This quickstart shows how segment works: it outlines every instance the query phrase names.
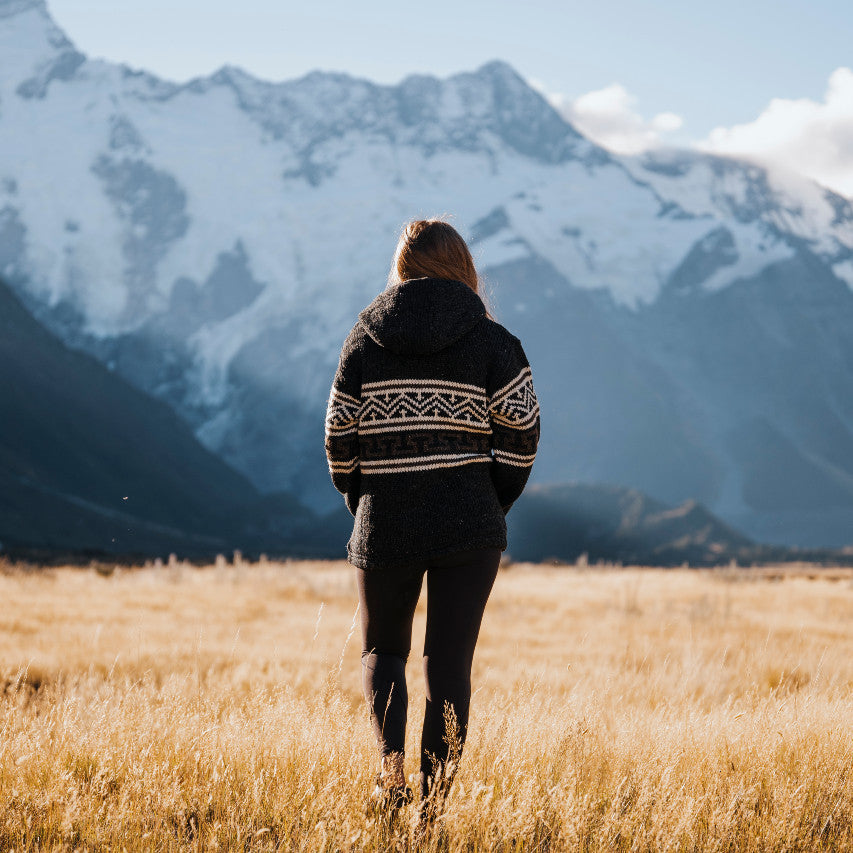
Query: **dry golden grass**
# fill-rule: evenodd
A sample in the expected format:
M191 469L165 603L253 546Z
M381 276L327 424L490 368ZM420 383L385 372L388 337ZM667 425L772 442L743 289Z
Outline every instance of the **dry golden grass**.
M751 575L746 571L581 570L518 566L501 573L487 611L475 664L470 741L444 815L424 850L804 851L853 849L853 584L850 573ZM113 572L66 569L0 575L0 850L409 850L406 822L390 828L365 815L366 798L376 766L365 706L361 699L355 581L345 564L295 563L197 569L182 567ZM410 664L409 772L415 771L423 697L419 644L424 633L421 602Z

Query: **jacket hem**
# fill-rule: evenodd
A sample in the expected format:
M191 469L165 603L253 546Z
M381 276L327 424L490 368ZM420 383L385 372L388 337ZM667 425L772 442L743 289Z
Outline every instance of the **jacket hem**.
M365 570L391 570L417 562L421 562L471 550L495 548L505 551L507 547L507 540L505 536L498 534L491 536L426 551L391 557L381 557L355 552L347 546L348 562L355 567Z

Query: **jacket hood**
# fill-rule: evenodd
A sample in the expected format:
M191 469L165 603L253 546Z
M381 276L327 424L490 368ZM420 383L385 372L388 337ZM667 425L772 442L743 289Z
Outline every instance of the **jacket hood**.
M378 344L393 352L401 354L424 355L437 352L449 346L471 330L487 313L480 297L462 282L435 278L420 278L408 280L385 289L358 316L370 337Z

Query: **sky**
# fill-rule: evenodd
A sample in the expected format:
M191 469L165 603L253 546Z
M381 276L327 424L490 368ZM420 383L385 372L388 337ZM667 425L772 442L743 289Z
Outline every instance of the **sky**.
M228 63L265 79L285 81L317 69L342 71L380 83L396 83L412 72L444 76L475 68L495 58L506 61L550 99L583 132L610 149L630 154L667 143L774 160L853 196L853 2L849 0L656 0L639 3L635 0L434 0L421 4L387 0L313 0L117 0L47 0L52 16L84 53L130 64L178 82L207 74Z

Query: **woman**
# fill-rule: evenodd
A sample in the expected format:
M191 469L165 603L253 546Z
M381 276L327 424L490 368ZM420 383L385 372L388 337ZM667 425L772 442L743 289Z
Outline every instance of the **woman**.
M356 567L361 610L363 686L382 760L374 798L395 807L409 798L403 767L407 701L405 666L410 650L413 618L425 574L428 592L424 663L427 697L421 744L420 779L422 802L436 804L448 789L467 731L472 660L484 610L506 545L505 515L524 488L534 460L539 436L539 411L528 363L519 340L488 316L470 250L454 228L442 220L420 220L407 223L399 239L387 288L364 310L344 342L329 401L326 422L326 449L332 480L356 520L347 548L350 563Z

